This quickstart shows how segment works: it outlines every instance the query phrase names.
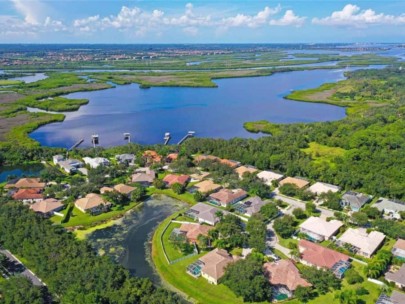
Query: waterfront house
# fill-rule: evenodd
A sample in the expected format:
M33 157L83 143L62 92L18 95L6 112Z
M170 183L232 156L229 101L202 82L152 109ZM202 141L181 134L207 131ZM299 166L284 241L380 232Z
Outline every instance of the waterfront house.
M90 166L90 167L94 169L99 167L100 166L107 166L111 163L110 162L108 159L101 157L89 158L91 157L84 157L83 160L85 163L86 164Z
M233 170L238 174L238 175L240 179L243 179L244 174L250 173L251 174L257 173L258 171L258 169L252 166L240 166Z
M84 213L89 213L93 215L99 214L108 210L111 205L111 204L107 202L99 195L94 193L89 193L91 194L87 194L84 198L77 199L75 203L76 208L83 212Z
M226 212L224 212L219 209L209 205L202 203L197 203L196 205L192 206L189 210L185 212L185 216L191 217L193 219L199 222L200 223L205 223L214 226L220 220L218 216L218 212L223 212L221 213L226 214Z
M298 269L295 265L293 261L289 260L280 260L278 261L269 263L265 263L263 266L265 274L275 292L274 293L279 295L283 294L287 296L287 297L291 297L298 286L307 287L313 286L303 278L301 276Z
M400 259L405 260L405 240L401 239L398 239L394 245L392 249L392 254L396 257Z
M31 188L25 189L27 188L21 188L11 196L15 200L21 201L24 203L34 203L42 201L44 199L41 188Z
M58 166L60 166L66 173L70 174L76 172L77 172L77 170L83 166L83 163L78 160L74 159L66 159L68 160L63 160L58 162Z
M315 184L311 185L308 189L309 191L318 196L321 194L329 192L331 192L335 193L340 191L342 189L339 187L334 185L321 182L316 182Z
M386 216L397 219L401 219L400 211L401 212L405 212L405 202L404 202L397 200L392 200L385 198L380 197L373 206L374 207L383 212Z
M225 273L225 268L230 264L237 260L229 254L226 250L216 248L200 258L199 260L202 264L201 271L201 275L211 284L217 285L219 281Z
M376 231L372 231L369 233L367 233L367 230L363 228L356 228L358 229L349 228L340 236L336 243L338 245L342 246L346 244L351 246L351 251L356 254L362 255L362 256L370 258L380 247L383 243L385 236L383 233Z
M318 242L322 242L324 240L329 240L333 236L337 234L339 230L343 225L342 221L334 220L327 221L319 217L315 217L311 216L300 225L300 232L306 234L310 240Z
M302 189L308 186L309 184L309 182L308 181L301 178L293 177L286 177L286 178L280 181L279 184L281 186L285 185L286 184L291 184L296 186L297 188Z
M266 185L271 186L273 181L280 181L284 176L281 174L271 171L262 171L257 174L257 177L261 179Z
M130 197L131 193L137 188L123 184L118 184L113 187L114 190L128 197Z
M262 206L266 204L260 197L256 196L257 197L251 197L244 201L236 203L234 206L235 210L240 213L246 215L250 217L254 214L259 212Z
M156 175L155 171L148 168L141 168L137 170L136 169L135 174L132 175L131 179L133 183L137 183L141 184L145 186L149 186L152 184L156 177Z
M222 188L222 186L218 184L216 184L211 180L205 180L194 185L190 190L192 192L198 191L204 194L216 192Z
M372 197L372 196L352 191L347 191L349 192L344 193L341 200L341 206L344 207L349 207L353 211L359 211L361 207L370 201L371 201Z
M199 235L208 236L208 232L215 228L210 226L193 223L184 223L182 224L181 224L180 228L178 228L179 232L184 234L188 242L192 243L196 243L198 240Z
M210 202L217 205L224 207L234 204L242 200L247 197L247 192L241 189L236 189L232 190L226 189L222 189L215 193L212 193L209 197Z
M209 172L202 172L198 173L195 173L190 175L191 179L191 182L200 181L201 181L207 178L210 174Z
M64 160L66 158L62 155L54 155L53 157L53 161L54 165L57 165L59 162Z
M149 166L153 164L157 164L161 163L162 159L162 157L155 151L151 150L147 150L143 153L142 157L144 161L146 166Z
M136 161L136 156L133 154L119 154L121 155L116 155L115 158L119 164L125 164L123 165L133 166L134 164L135 159Z
M37 213L38 213L45 217L49 217L53 216L56 212L58 212L64 208L64 205L58 200L53 198L49 198L35 203L30 206L30 209Z
M12 188L23 189L42 189L44 188L46 184L42 182L41 182L39 178L22 178L17 181L18 182L13 183L9 183L5 185L5 188L8 189Z
M387 272L385 275L385 279L389 282L393 282L398 288L403 289L405 288L405 264L402 264L402 265L397 271L393 272Z
M182 175L168 174L163 178L163 182L169 187L177 183L183 186L185 186L188 182L190 180L190 176L188 175Z
M114 190L114 189L110 187L105 186L101 188L100 187L100 192L101 194L105 194L109 192L113 192Z
M303 264L316 267L319 269L328 269L332 271L338 278L342 278L346 270L350 267L349 256L347 255L306 240L299 240L298 244L298 248L300 253L300 260Z

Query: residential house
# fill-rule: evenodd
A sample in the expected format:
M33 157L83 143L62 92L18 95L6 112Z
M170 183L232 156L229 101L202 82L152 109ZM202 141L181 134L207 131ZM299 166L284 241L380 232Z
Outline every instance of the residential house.
M334 185L321 182L316 182L316 183L309 187L308 190L314 194L318 196L321 194L329 192L331 192L335 193L340 191L342 189L338 186L336 186Z
M84 157L83 160L85 163L86 164L90 166L90 167L94 169L99 167L100 166L107 166L111 163L110 162L108 159L101 157L89 158L91 157Z
M55 212L58 212L64 208L64 206L60 201L53 198L49 198L35 203L30 206L30 209L37 213L41 214L42 216L47 217L53 216Z
M392 200L385 198L380 197L373 206L374 207L381 211L386 215L392 218L398 219L402 219L401 218L400 212L405 212L405 202L404 202L397 200Z
M308 181L301 178L293 177L286 177L286 178L280 181L279 184L281 186L285 185L286 184L292 184L296 186L297 188L302 189L308 186L309 184L309 182Z
M24 203L34 203L42 201L44 199L41 188L31 188L25 189L27 188L21 188L11 196L15 200L21 201Z
M238 175L240 179L242 179L244 175L248 173L253 174L259 171L258 170L258 169L252 166L240 166L233 170L238 174Z
M194 157L194 161L197 163L201 162L201 161L205 160L220 161L220 158L219 158L215 156L202 154L203 155L198 155Z
M101 188L100 187L100 192L101 194L105 194L109 192L113 192L114 190L114 188L109 187L105 186Z
M136 156L133 154L119 154L121 155L116 155L115 157L118 163L123 164L130 166L133 166L136 159Z
M12 188L23 189L32 189L36 188L38 189L42 189L44 188L46 184L42 182L41 183L39 178L22 178L17 181L18 182L13 183L9 183L5 185L5 188L8 189Z
M196 220L200 223L205 223L214 226L220 220L218 216L218 212L223 212L221 213L226 214L226 212L224 212L219 209L209 205L202 203L198 203L192 207L187 211L185 213L186 216L190 217L195 220Z
M163 179L163 183L164 181L167 186L172 186L172 185L177 183L183 186L185 186L188 182L190 180L190 176L188 175L183 175L167 174Z
M209 197L210 202L221 206L224 207L234 204L242 200L247 197L247 192L241 189L230 190L228 189L222 189L215 193L212 193Z
M85 213L90 213L93 215L98 214L104 212L108 210L111 204L107 202L99 195L94 193L91 193L86 195L86 197L76 200L75 205L79 210Z
M177 160L178 157L178 153L171 153L167 155L165 161L166 159L166 163L171 163L176 160Z
M393 272L387 272L385 275L385 279L389 282L393 282L398 288L403 289L405 288L405 264L402 264L402 265L397 271Z
M206 180L196 184L191 188L191 192L195 192L196 191L200 192L204 194L216 192L222 188L222 186L218 184L216 184L211 180Z
M385 295L387 294L382 293L375 304L404 304L405 302L405 294L401 292L394 290L391 295L392 296Z
M405 240L401 239L398 239L394 245L392 249L392 254L396 257L405 260Z
M205 225L198 224L192 223L184 223L179 227L181 228L178 228L180 232L184 234L189 243L196 243L198 240L199 235L208 236L208 232L213 229L213 227Z
M262 171L257 174L257 177L261 179L266 185L271 186L273 181L280 181L284 176L281 174L271 171Z
M367 230L363 228L356 228L358 229L348 228L337 241L337 244L342 246L345 244L351 245L351 250L355 253L369 258L380 248L386 236L382 233L377 231L372 231L369 233L367 233Z
M291 297L298 286L307 287L313 286L303 278L301 276L298 269L295 265L292 260L278 260L280 261L269 263L265 263L263 266L265 274L273 288L275 289L275 294L284 294Z
M53 157L53 161L54 165L57 165L59 162L64 160L66 158L62 155L54 155Z
M331 239L331 237L337 234L339 230L343 225L342 221L334 220L327 221L319 217L315 217L311 216L300 225L300 232L306 234L310 240L318 242L322 242L322 241Z
M225 268L230 264L237 260L231 256L226 250L216 248L210 252L200 258L199 260L202 264L201 273L202 277L208 280L209 283L217 285L219 281L225 273Z
M298 248L300 253L300 260L303 264L316 267L319 269L328 269L332 271L338 278L342 278L345 272L350 266L349 260L349 256L331 249L322 246L307 240L300 239L298 244Z
M153 164L157 164L161 163L162 159L162 157L155 151L151 150L147 150L143 153L142 157L145 162L146 166L149 166Z
M247 199L247 200L237 203L234 206L235 210L242 214L246 215L250 217L254 214L259 212L262 206L266 204L260 197L256 196L257 197L252 197Z
M83 163L78 160L74 159L66 159L68 160L63 160L58 162L58 166L60 166L66 173L70 174L76 172L79 168L83 167Z
M191 182L200 181L201 181L207 178L210 174L209 172L202 172L193 174L190 175L191 179Z
M118 184L113 187L115 191L116 191L128 197L130 197L131 193L137 188L123 184Z
M219 162L228 166L232 168L236 168L242 164L238 161L226 159L220 159Z
M135 171L135 174L132 175L131 179L133 183L137 183L141 184L145 186L148 186L152 184L156 177L156 175L155 171L148 168L143 168Z
M370 201L371 201L372 197L372 196L352 191L347 191L349 192L344 193L342 197L341 202L342 207L350 207L352 211L359 211L361 207Z

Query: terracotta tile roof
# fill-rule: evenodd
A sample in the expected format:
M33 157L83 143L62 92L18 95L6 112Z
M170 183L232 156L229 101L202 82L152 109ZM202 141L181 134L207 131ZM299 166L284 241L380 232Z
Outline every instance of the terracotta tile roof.
M153 183L154 179L155 179L156 175L155 171L148 168L143 168L145 169L138 169L132 176L132 182L137 182L142 183L146 182L147 183Z
M156 151L150 150L146 150L145 152L144 150L143 157L145 158L149 161L152 162L157 163L161 162L162 158Z
M45 187L45 183L40 182L40 179L38 178L21 178L14 184L8 184L4 187L9 188L43 188Z
M393 248L402 249L400 250L405 250L405 240L401 239L398 239L394 245Z
M241 189L232 190L226 189L221 189L221 190L217 192L210 195L210 197L222 203L227 204L231 203L232 202L237 199L241 198L246 197L247 193L247 192Z
M39 212L45 214L56 210L62 207L63 205L60 201L53 198L48 198L48 199L38 202L35 203L30 206L30 210L31 209L35 212Z
M216 191L222 188L222 186L218 184L215 184L213 181L209 180L205 180L194 185L194 187L198 189L199 192L204 193Z
M75 205L80 209L85 210L85 211L101 205L105 205L106 203L103 198L99 195L98 194L90 193L91 194L87 194L86 197L76 200Z
M186 237L189 241L194 242L196 242L199 235L202 235L207 236L209 231L213 229L214 229L214 227L206 226L207 225L193 224L189 224L183 223L180 228L180 232L181 231L186 233Z
M170 186L176 183L178 183L182 185L185 185L188 181L190 178L190 176L188 175L181 175L169 174L164 177L163 181L169 185Z
M177 160L178 156L178 153L171 153L167 155L166 160L166 161L171 162L175 160Z
M308 287L312 285L301 277L298 269L295 265L291 260L279 260L281 261L270 263L265 263L263 267L268 278L270 283L273 285L283 285L287 287L290 291L294 291L298 286Z
M224 159L220 159L220 163L227 165L232 168L236 168L236 167L240 166L240 162L232 160Z
M300 250L301 255L301 259L309 263L318 267L322 267L330 269L338 262L342 260L347 261L349 260L349 256L333 250L324 247L306 240L300 240L298 245Z
M252 174L259 171L257 170L259 169L249 166L241 166L237 168L236 167L235 172L240 176L238 177L242 178L244 174L248 172L248 173L252 173Z
M100 188L100 192L101 194L105 194L105 193L114 191L114 190L113 188L104 186L105 187Z
M40 189L32 188L34 189L20 189L11 197L15 200L22 200L39 199L43 199L43 194L42 194Z
M137 188L123 184L119 184L114 186L114 190L115 190L120 193L126 195L128 195Z
M217 248L198 259L204 263L204 265L201 270L201 271L205 273L216 280L220 279L224 275L226 266L235 261L234 259L226 250Z
M218 161L221 159L215 156L209 155L197 155L199 156L195 156L194 159L197 163L202 161L205 160L209 159L212 160L218 160Z
M303 188L309 185L309 182L303 179L291 177L288 177L280 181L280 183L279 183L281 186L287 184L292 184L298 187L299 188Z

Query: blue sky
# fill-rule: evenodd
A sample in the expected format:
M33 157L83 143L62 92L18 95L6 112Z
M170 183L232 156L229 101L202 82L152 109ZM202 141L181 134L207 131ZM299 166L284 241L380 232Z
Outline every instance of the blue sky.
M226 1L179 1L173 0L157 1L84 0L0 0L0 42L5 43L239 43L281 43L352 42L405 42L405 1L359 1L325 0L310 1L306 0L286 1L240 0Z

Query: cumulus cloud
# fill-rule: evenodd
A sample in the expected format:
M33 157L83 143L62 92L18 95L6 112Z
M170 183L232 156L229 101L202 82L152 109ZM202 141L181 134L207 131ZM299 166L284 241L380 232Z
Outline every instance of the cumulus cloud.
M35 24L33 25L39 24L44 17L43 14L46 14L46 9L45 5L41 2L37 0L26 1L22 0L11 0L16 10L23 16L26 23L31 24Z
M266 6L263 10L258 12L256 15L251 16L253 15L238 14L235 16L222 19L220 25L224 27L237 27L246 26L252 28L256 28L267 23L270 16L277 14L281 11L281 7L279 4L277 7L273 8Z
M331 15L324 18L313 18L311 23L315 24L331 26L343 26L364 27L368 25L383 24L405 24L405 13L398 16L391 15L387 15L382 13L377 13L371 9L362 10L356 5L351 4L347 4L341 11L334 11Z
M300 27L304 24L306 17L300 17L294 14L295 13L291 10L287 10L284 15L284 16L279 19L270 20L269 24L271 25L280 26L293 26Z

